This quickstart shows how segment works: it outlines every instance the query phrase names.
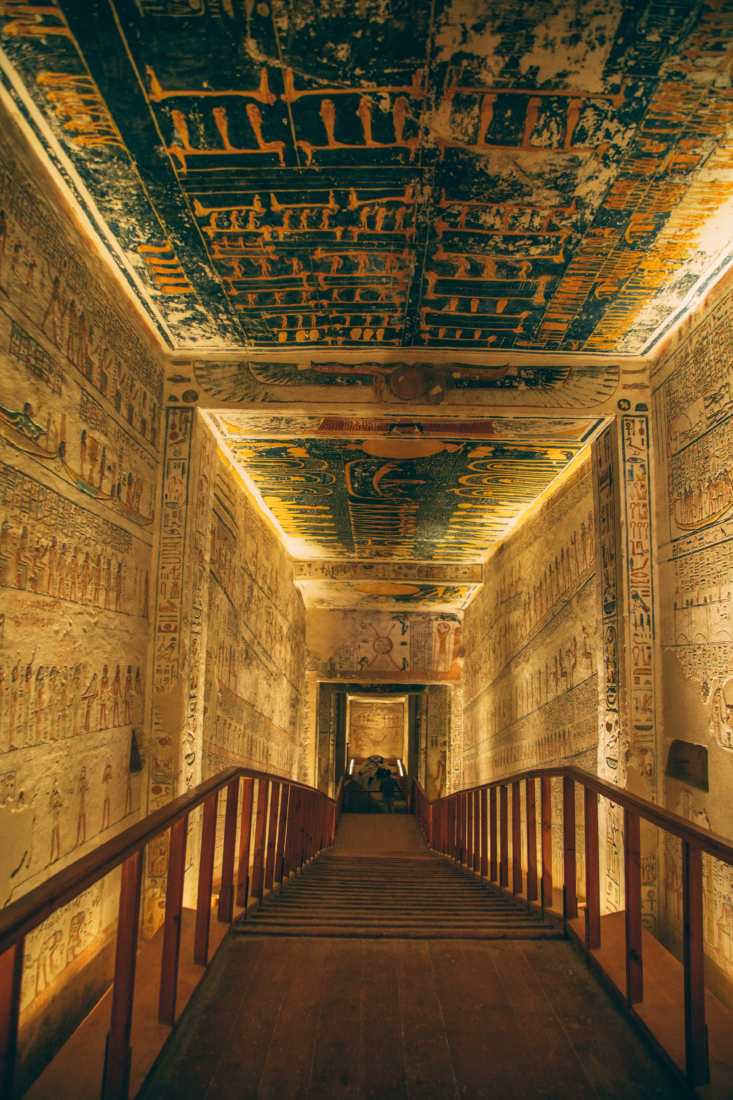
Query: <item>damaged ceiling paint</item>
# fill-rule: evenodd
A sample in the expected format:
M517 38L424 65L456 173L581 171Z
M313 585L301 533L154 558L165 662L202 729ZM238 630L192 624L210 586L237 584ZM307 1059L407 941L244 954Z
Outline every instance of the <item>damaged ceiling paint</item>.
M284 3L247 0L123 0L35 5L6 2L0 20L3 80L77 196L171 347L189 350L404 347L470 352L507 348L529 352L639 353L661 324L683 314L696 287L728 261L733 200L731 25L726 3L520 2L513 0L373 0Z

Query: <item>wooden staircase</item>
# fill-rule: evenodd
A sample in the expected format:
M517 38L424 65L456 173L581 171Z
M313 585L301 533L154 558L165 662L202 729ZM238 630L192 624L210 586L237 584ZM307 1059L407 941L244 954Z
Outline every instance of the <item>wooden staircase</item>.
M427 851L420 856L348 856L332 852L320 856L303 873L268 898L260 909L232 926L233 934L320 937L440 939L529 939L562 938L563 933L542 922L496 888L461 870L449 859Z

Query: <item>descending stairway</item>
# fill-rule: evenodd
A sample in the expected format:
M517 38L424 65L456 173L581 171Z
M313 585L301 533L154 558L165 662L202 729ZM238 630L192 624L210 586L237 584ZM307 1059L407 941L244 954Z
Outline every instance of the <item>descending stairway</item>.
M235 934L322 937L442 939L518 939L559 938L563 935L496 889L461 870L448 859L425 850L425 855L344 855L333 851L320 857L246 920L232 926Z

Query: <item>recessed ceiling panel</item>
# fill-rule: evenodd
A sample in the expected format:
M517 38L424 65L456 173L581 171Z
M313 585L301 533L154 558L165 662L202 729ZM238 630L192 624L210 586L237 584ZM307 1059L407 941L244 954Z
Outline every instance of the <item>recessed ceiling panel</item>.
M600 421L515 420L493 421L495 436L481 437L482 422L454 426L441 435L425 431L421 423L395 421L387 432L374 423L355 421L319 436L317 425L293 439L251 436L251 424L245 413L240 427L224 413L210 417L232 458L251 484L299 557L382 559L461 562L479 560L528 506L532 504L577 455Z
M112 0L94 3L3 4L0 28L6 82L119 266L173 348L392 348L638 351L657 327L687 308L692 289L728 260L733 171L729 148L733 112L726 4L538 2L519 6L511 0L298 0Z

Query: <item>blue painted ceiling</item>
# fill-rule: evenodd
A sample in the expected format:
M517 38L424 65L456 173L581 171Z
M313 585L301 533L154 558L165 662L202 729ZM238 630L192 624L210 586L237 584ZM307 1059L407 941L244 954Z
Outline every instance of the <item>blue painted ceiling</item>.
M37 5L6 1L0 23L4 80L88 211L95 207L117 245L113 254L172 348L406 347L469 350L636 352L683 306L687 294L726 262L730 240L727 209L733 192L733 154L731 150L733 10L727 0L669 5L612 0L568 3L512 0L259 0L103 0Z

